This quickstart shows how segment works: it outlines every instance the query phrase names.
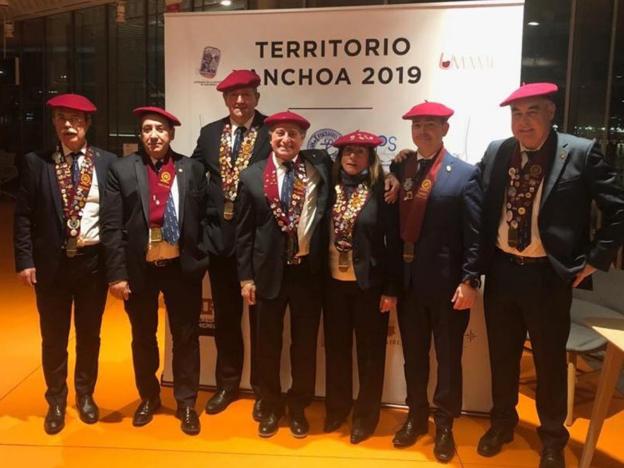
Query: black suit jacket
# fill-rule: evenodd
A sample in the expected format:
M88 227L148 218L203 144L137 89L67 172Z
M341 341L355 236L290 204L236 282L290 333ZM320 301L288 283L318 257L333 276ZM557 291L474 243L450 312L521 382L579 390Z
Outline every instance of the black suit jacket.
M144 287L147 266L146 257L149 233L149 188L146 170L146 155L133 154L117 161L111 168L105 193L105 207L102 218L102 239L107 255L107 278L109 282L124 280L129 281L131 290L138 291ZM193 279L200 279L207 268L207 258L201 246L202 226L205 210L206 179L203 166L197 162L177 153L173 153L179 194L180 260L183 272Z
M209 175L207 211L203 242L208 251L212 254L229 256L234 255L235 219L228 221L223 218L224 206L224 198L220 171L219 156L220 142L223 128L230 121L229 116L204 126L201 130L192 158L201 161ZM254 146L249 165L266 158L270 152L268 129L263 124L266 116L256 111L252 125L260 127Z
M481 222L481 205L482 197L477 168L445 152L442 163L428 201L419 239L415 246L414 262L404 264L404 286L415 290L422 296L435 296L452 294L460 282L479 277L479 249ZM391 171L399 174L399 180L403 181L403 174L405 163L392 164Z
M266 163L266 158L250 166L242 172L236 209L236 250L239 280L255 280L257 294L268 299L275 298L279 293L286 259L285 236L278 226L266 199L263 186ZM317 196L317 208L313 222L309 256L310 270L315 274L321 272L325 254L323 250L327 233L323 222L327 214L330 184L329 179L331 160L325 150L305 150L300 152L300 156L313 165L320 175Z
M55 171L55 164L52 158L54 151L26 153L23 162L20 183L15 210L14 239L15 265L18 272L34 266L37 270L37 280L40 285L50 284L61 273L59 269L62 259L65 254L63 249L66 238L62 198ZM115 155L93 146L95 171L97 177L100 200L100 221L105 202L104 193L107 176L111 164L118 159Z
M624 238L624 191L616 183L615 169L607 163L596 142L562 133L555 133L557 142L547 177L544 181L538 221L540 236L552 266L563 279L570 281L587 263L602 270L607 270ZM484 194L482 255L483 269L486 274L494 254L508 174L509 163L517 143L515 138L491 142L479 166ZM592 200L596 202L603 215L601 227L590 241L590 212Z
M399 216L398 203L390 204L385 203L383 181L374 186L368 200L360 212L354 225L352 258L357 284L362 289L381 286L384 294L396 297L400 288L401 278L401 250L399 230ZM331 207L335 202L335 191L332 187ZM332 224L328 218L327 224L329 229L333 229Z

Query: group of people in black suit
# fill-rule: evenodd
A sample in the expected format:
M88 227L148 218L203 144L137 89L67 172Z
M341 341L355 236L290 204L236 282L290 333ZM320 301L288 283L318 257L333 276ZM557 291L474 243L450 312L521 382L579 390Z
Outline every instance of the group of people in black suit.
M492 376L491 427L480 440L477 451L484 456L495 456L515 434L520 359L527 331L531 339L538 380L537 405L543 449L539 467L565 467L563 451L569 436L563 425L566 411L565 343L570 328L571 288L587 284L596 268L607 269L624 239L624 191L615 184L615 172L595 143L553 130L555 84L535 83L521 86L501 104L511 108L513 138L492 143L475 167L449 154L443 143L453 111L444 104L425 102L412 107L402 118L409 120L416 151L401 151L385 175L375 150L382 140L374 134L357 130L333 142L339 151L333 163L326 150L301 150L310 121L288 110L266 117L257 111L259 78L253 71L236 70L218 85L230 115L203 127L191 159L170 149L179 120L161 107L135 108L142 146L137 153L121 159L87 144L86 135L95 106L80 95L61 95L49 101L59 142L56 150L26 155L15 215L15 248L18 277L35 288L41 325L43 362L49 407L43 426L50 435L63 429L67 394L67 339L73 303L76 332L76 403L81 420L93 424L99 417L93 394L96 379L100 324L107 291L123 301L131 323L134 372L141 400L132 420L137 427L149 423L160 406L158 380L159 354L156 339L158 295L163 292L173 339L174 394L182 430L191 435L201 431L195 406L199 382L198 320L201 309L201 279L209 271L215 310L216 391L206 405L206 413L217 414L238 398L244 355L241 322L244 301L249 305L251 340L251 383L255 398L253 413L261 438L274 435L285 412L294 437L306 437L310 428L304 412L314 396L318 327L323 313L326 365L325 432L337 431L351 414L351 443L358 443L373 435L379 419L384 373L388 312L396 310L402 339L409 411L392 444L406 448L428 431L429 404L427 389L431 340L433 336L438 364L434 403L435 457L448 463L456 453L452 427L462 408L462 347L470 311L485 274L484 300ZM292 384L284 399L279 379L285 307L290 308L290 352ZM590 207L594 200L603 213L602 225L590 239ZM359 392L353 400L352 338L355 333Z

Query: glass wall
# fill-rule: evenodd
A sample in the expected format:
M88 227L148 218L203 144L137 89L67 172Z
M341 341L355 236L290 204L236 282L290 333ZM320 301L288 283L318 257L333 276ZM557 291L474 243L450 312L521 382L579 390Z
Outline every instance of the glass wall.
M2 83L0 97L4 103L0 117L0 131L8 135L0 143L18 154L47 147L54 142L44 104L48 98L59 93L71 91L85 94L97 104L98 110L89 137L91 142L121 154L124 143L136 143L136 125L130 111L133 107L147 104L164 105L164 0L126 0L124 16L119 14L114 3L21 22L16 25L16 38L8 42L8 52L20 58L21 84L16 89ZM623 174L620 179L624 184L624 54L617 52L624 50L624 4L618 0L525 0L522 72L522 81L555 81L561 89L557 99L556 125L562 130L598 140ZM233 0L228 8L213 0L181 0L181 11L213 11L268 8L299 8L327 6L420 3L406 0Z

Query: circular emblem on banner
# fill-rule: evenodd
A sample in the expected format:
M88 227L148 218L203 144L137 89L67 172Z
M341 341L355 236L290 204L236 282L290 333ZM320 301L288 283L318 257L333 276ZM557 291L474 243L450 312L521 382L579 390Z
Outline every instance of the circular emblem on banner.
M86 186L87 185L91 184L91 177L90 175L85 173L81 175L81 184Z
M422 183L421 187L422 187L423 190L428 192L429 191L431 190L432 184L431 180L427 179L425 179Z
M329 152L333 159L337 153L338 150L331 146L334 141L342 135L337 131L333 129L328 128L324 128L318 130L311 134L308 140L306 147L308 149L320 149L325 150Z

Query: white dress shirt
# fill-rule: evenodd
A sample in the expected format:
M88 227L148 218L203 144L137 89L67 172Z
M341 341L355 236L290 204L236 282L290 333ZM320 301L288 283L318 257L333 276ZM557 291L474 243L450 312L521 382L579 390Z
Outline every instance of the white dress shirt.
M312 235L312 225L317 209L317 196L320 179L320 175L313 165L306 161L304 161L306 169L306 174L308 179L302 211L298 226L298 243L299 249L296 256L301 257L309 254L310 242ZM286 170L281 160L276 157L274 153L272 153L273 162L276 168L278 187L278 194L281 194L281 190ZM293 160L293 162L298 162L299 154Z
M78 242L79 246L86 246L98 244L100 240L99 213L100 208L99 191L99 184L94 164L91 186L83 209ZM63 144L63 151L67 162L71 167L73 160L72 151ZM82 169L85 160L85 156L87 149L87 144L80 150L78 158L79 167Z
M545 257L547 254L540 237L538 221L540 207L544 183L544 179L542 179L532 203L531 224L531 240L528 246L522 251L508 245L508 236L509 226L506 220L507 204L507 187L506 185L504 199L497 237L497 247L503 251L510 254L527 257ZM528 157L525 152L529 150L521 146L521 160L522 168L528 161ZM545 142L545 140L539 147L531 151L539 151Z

